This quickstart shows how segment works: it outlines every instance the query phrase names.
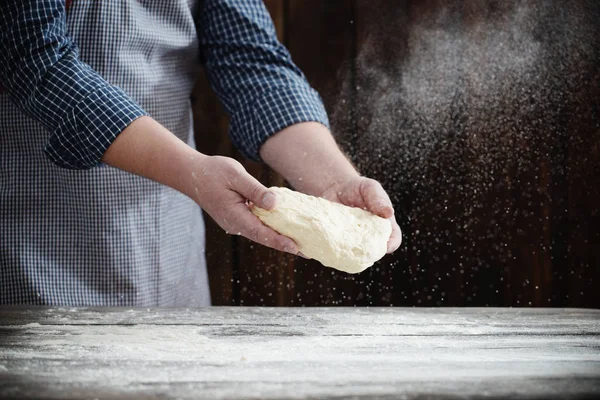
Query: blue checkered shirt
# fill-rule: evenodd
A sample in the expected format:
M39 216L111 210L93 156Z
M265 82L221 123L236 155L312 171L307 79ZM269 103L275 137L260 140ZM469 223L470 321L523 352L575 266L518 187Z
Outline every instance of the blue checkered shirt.
M260 0L180 0L141 2L136 1L62 0L2 0L0 10L0 128L0 304L107 305L203 305L210 304L204 257L204 227L200 210L190 199L168 188L109 167L98 168L101 157L119 133L136 118L149 114L193 147L193 136L190 98L199 62L204 66L212 86L231 117L230 134L232 141L246 156L257 160L259 148L269 136L292 124L305 121L329 122L319 96L310 86L278 40L268 12Z

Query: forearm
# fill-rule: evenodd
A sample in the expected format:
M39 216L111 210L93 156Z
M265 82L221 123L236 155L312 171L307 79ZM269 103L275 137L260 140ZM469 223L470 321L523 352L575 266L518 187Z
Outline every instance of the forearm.
M262 224L258 218L250 211L247 201L267 209L273 208L276 200L272 193L244 170L240 163L230 158L204 155L191 148L150 117L141 117L128 126L115 140L105 153L102 159L105 163L131 173L136 174L166 185L181 192L194 200L228 233L242 235L256 242L279 250L297 254L298 250L297 245L290 239L281 235Z
M134 121L122 132L117 137L102 157L102 161L107 164L120 169L155 181L177 190L192 198L196 197L194 191L194 167L200 159L206 156L196 151L182 141L153 119L149 117L141 117Z
M281 131L268 139L260 149L261 158L270 166L279 173L297 190L314 195L320 195L331 186L344 182L351 178L359 176L359 174L339 148L329 130L319 123L307 122L293 125Z

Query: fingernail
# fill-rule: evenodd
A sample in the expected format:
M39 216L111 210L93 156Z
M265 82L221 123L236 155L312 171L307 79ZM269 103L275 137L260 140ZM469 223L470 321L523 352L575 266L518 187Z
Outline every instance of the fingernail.
M379 208L386 209L390 209L392 208L389 203L383 200L378 200L376 204Z
M384 203L379 203L379 210L377 214L384 218L391 218L394 214L394 208Z
M275 205L276 199L275 195L271 192L267 192L263 197L261 206L266 209L270 209L274 207Z

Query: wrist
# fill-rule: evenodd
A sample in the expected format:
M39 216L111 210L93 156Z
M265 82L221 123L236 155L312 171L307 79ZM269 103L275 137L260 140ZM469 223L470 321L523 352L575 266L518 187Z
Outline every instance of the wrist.
M178 161L180 164L178 168L180 172L181 180L180 184L181 188L176 188L199 204L201 191L207 186L205 169L205 165L210 156L201 153L189 147L189 151L186 151Z
M339 148L329 130L321 124L312 122L307 122L293 125L277 133L264 143L260 150L261 156L265 162L278 172L297 190L312 195L319 196L328 188L360 176L354 167Z

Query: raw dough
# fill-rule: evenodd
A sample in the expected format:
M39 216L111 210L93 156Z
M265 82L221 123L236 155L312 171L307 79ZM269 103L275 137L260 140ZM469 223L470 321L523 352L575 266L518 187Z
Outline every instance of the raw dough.
M386 254L388 241L392 231L391 222L362 209L350 207L280 187L269 188L276 196L276 207L269 211L253 205L252 210L264 224L295 241L304 255L319 261L324 265L349 273L358 273L363 271Z

